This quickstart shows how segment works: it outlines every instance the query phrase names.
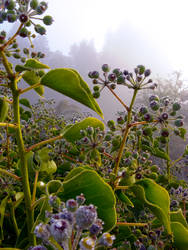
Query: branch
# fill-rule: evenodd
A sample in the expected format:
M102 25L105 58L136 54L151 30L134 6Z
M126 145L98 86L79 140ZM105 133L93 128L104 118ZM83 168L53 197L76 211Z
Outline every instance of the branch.
M135 223L121 222L117 222L116 225L119 226L136 226L143 227L149 225L146 223Z
M0 127L8 127L15 128L15 129L19 127L15 124L4 123L0 122Z
M25 150L27 152L31 151L36 148L44 145L52 142L57 140L62 139L62 137L64 136L61 135L57 136L53 138L48 139L46 140L33 145Z
M23 26L23 22L22 25L21 23L16 33L2 46L0 48L1 51L5 50L6 47L12 43L12 42L16 37L19 33Z
M19 93L20 94L22 94L32 89L39 87L41 84L39 83L37 83L25 89L21 90L20 88Z
M106 84L107 87L116 98L124 107L127 111L128 112L129 111L129 107L121 100L111 88L107 85Z
M2 173L11 177L17 180L17 181L21 181L21 177L18 176L12 173L7 170L0 168L0 173Z

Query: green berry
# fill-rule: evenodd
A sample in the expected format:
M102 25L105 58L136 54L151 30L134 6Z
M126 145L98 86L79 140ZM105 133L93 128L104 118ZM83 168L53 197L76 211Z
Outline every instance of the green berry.
M176 119L174 123L176 127L182 127L184 124L182 120L180 119L177 120Z
M107 123L107 126L110 127L115 126L115 122L113 120L109 120Z
M149 128L144 128L143 131L143 135L146 136L152 136L152 128L151 128L147 127Z
M19 33L20 36L24 38L27 37L29 32L28 31L25 27L21 29Z
M177 111L181 109L181 107L180 103L176 102L175 104L174 102L172 106L173 110L173 111Z
M138 70L138 72L141 76L145 71L145 67L143 65L139 65L137 66Z
M5 8L7 8L9 10L13 10L15 7L15 2L12 0L6 0L5 3Z
M94 86L93 89L95 92L100 90L100 87L98 86Z
M35 30L35 31L41 35L42 35L46 34L46 29L42 26L38 24L37 25L36 24L34 28Z
M153 100L150 104L150 108L155 111L157 111L159 108L160 107L158 102L154 101Z
M153 95L149 97L149 102L155 101L159 102L159 97L157 95Z
M53 22L53 18L52 17L48 15L47 17L46 15L43 19L43 23L46 25L51 25Z
M113 72L117 77L121 74L121 70L119 68L115 68L113 71Z
M97 99L98 98L100 97L100 92L98 91L96 91L93 93L93 97Z
M37 10L38 4L39 6L38 0L31 0L30 5L31 8L35 10L36 8Z
M123 75L119 75L121 76L118 76L117 80L117 84L124 84L125 82L125 77Z
M110 71L110 68L108 64L103 64L102 67L103 72L105 72L105 73Z

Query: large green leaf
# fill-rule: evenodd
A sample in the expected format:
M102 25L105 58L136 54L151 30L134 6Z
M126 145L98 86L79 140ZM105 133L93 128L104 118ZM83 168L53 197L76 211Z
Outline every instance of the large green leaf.
M89 118L86 118L80 122L77 123L68 128L63 134L63 137L67 140L71 142L74 142L81 139L82 137L81 133L80 135L80 130L84 130L85 129L89 126L95 128L101 128L99 129L104 130L104 123L97 119L98 118L91 117L87 117Z
M22 100L21 98L19 102L21 102L19 103L26 107L30 108L31 110L32 107L28 99L25 98L22 98Z
M184 250L188 249L188 229L181 224L182 223L176 222L171 222L171 228L173 233L174 239L174 244L177 248L179 250Z
M38 76L36 74L34 71L27 71L22 75L24 76L22 76L25 81L31 86L35 84L40 83L40 79L42 79ZM44 92L44 86L40 85L42 86L40 86L36 88L33 89L41 96L43 96Z
M171 222L178 222L182 224L182 225L188 229L188 224L183 214L181 209L179 209L179 210L171 212L170 211L170 216Z
M104 221L104 230L106 231L111 229L115 226L116 222L116 211L115 207L116 203L115 197L113 191L110 186L106 183L104 181L95 171L86 169L86 168L79 167L70 172L63 183L63 191L60 196L65 201L70 198L74 198L82 193L83 193L86 199L86 204L93 204L97 207L98 217Z
M45 69L49 69L50 67L46 65L35 59L28 59L24 65L26 67L27 69L27 67L32 69L34 70Z
M41 78L41 84L46 86L69 97L79 102L93 110L97 113L103 118L103 115L101 110L97 103L93 97L91 92L88 87L87 84L80 76L76 71L71 69L59 68L60 69L55 69L50 71Z
M169 234L171 233L170 220L170 200L168 192L162 187L153 181L153 180L147 178L140 181L139 181L132 186L130 187L133 192L137 198L146 204L156 216L164 225L166 229Z

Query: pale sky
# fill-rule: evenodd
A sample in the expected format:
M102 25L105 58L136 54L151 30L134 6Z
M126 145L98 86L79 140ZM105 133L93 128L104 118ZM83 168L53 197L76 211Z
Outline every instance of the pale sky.
M122 23L132 26L137 31L139 36L142 35L144 40L148 43L161 54L161 61L164 57L168 58L172 70L181 70L188 77L188 0L103 0L97 0L93 1L89 0L48 0L49 6L47 14L51 14L54 18L54 22L52 26L48 27L48 32L47 34L51 50L61 50L64 54L68 54L70 46L74 43L78 43L84 39L89 40L93 39L97 50L98 51L102 50L103 44L105 40L105 36L110 32L115 32Z

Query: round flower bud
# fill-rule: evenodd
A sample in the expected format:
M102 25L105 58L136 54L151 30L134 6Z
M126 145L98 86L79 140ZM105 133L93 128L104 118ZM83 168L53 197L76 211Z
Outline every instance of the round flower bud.
M30 5L31 8L35 10L36 8L37 10L38 4L39 6L38 0L31 0Z
M110 68L108 64L103 64L102 67L103 72L105 72L105 73L110 71Z
M181 107L180 103L176 102L175 103L174 102L172 106L173 110L173 111L177 111L181 109Z
M36 24L34 28L35 30L35 31L41 35L42 35L46 34L46 29L42 26L38 24L37 25Z
M146 77L150 76L151 72L151 70L150 69L146 69L144 73L145 78Z
M123 73L126 77L129 73L127 70L124 70Z
M65 208L66 209L62 209L64 210L57 215L59 215L59 219L63 219L68 221L70 224L71 226L73 224L74 220L73 214L70 212Z
M89 237L82 238L79 244L80 246L80 250L94 250L95 248L95 240L92 238L88 236Z
M115 241L115 236L108 233L103 233L103 234L99 240L99 244L107 247L111 247L113 243L114 239Z
M150 103L150 108L155 111L157 111L159 108L160 107L158 102L154 101L153 101L151 102Z
M152 121L152 116L148 113L147 112L144 116L144 120L149 122Z
M16 21L17 17L17 15L12 13L8 13L7 16L7 21L10 23L12 23Z
M12 0L6 0L4 4L5 8L7 8L9 10L13 10L15 7L15 2Z
M113 72L117 77L121 74L121 70L119 68L115 68L113 71Z
M163 113L161 116L162 120L167 120L168 118L168 113Z
M24 38L28 36L28 30L24 27L20 30L19 35Z
M75 213L76 223L80 229L88 229L95 221L97 217L96 207L95 209L94 205L90 205L88 206L80 206Z
M159 101L159 97L157 95L153 95L149 97L149 102L156 101L158 102Z
M163 128L161 131L161 136L166 137L170 136L169 135L169 132L167 128Z
M36 10L38 15L39 14L40 15L44 13L48 7L47 3L43 1L41 2L40 3L37 7Z
M46 25L51 25L53 22L53 18L52 17L48 15L47 17L46 15L43 19L43 23Z
M145 71L145 67L143 65L139 65L137 66L138 70L138 72L141 76Z
M78 207L78 203L73 199L68 199L70 200L67 200L65 205L68 211L73 212L75 212Z
M78 195L80 196L76 196L76 200L79 205L80 205L84 204L85 200L85 198L83 194Z
M19 15L19 19L21 23L26 23L28 21L28 17L27 14L23 13L22 13Z
M147 108L143 106L143 107L140 108L139 113L143 115L147 113L148 112Z
M99 76L99 72L97 71L93 71L91 74L91 78L97 79Z
M42 223L41 223L35 227L34 233L37 237L42 239L44 240L48 240L48 239L50 236L50 232L47 225Z
M114 82L116 78L116 75L112 73L108 75L108 79L110 82Z
M180 119L176 120L175 120L174 124L176 125L174 126L181 127L184 125L184 124L182 120Z
M117 84L124 84L125 82L125 77L123 75L119 75L121 76L118 76L117 80Z
M62 243L62 241L64 241L70 238L70 237L72 233L72 228L67 220L63 219L57 219L59 220L54 220L50 226L50 230L51 234L58 243Z
M98 91L96 91L93 93L93 97L97 99L98 98L100 97L100 92Z

